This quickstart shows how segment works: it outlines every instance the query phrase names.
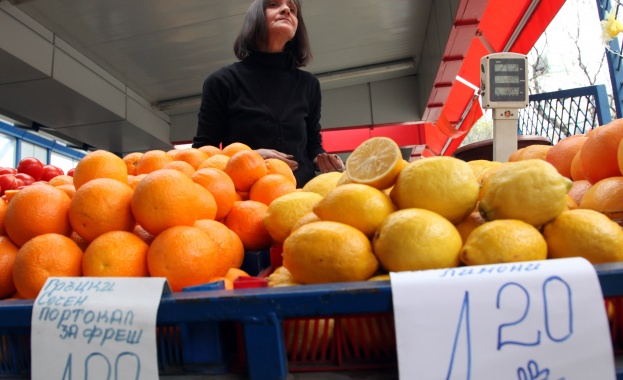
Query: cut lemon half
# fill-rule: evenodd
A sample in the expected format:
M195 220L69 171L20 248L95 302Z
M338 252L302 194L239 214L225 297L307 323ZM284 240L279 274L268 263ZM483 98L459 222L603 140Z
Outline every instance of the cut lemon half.
M399 147L392 139L385 137L374 137L365 141L360 145L351 153L346 162L346 166L348 175L353 182L364 184L383 190L392 186L404 165L404 161Z

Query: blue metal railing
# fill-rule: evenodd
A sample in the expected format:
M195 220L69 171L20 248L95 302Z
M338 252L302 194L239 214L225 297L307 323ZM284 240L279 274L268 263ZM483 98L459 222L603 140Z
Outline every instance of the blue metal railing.
M608 63L613 95L617 118L623 117L622 108L621 90L623 89L623 49L618 40L618 38L613 38L609 43L605 52ZM596 0L597 4L597 8L600 20L604 20L606 16L606 13L610 11L614 4L616 7L615 13L617 17L623 11L622 6L618 1L602 0Z
M518 135L539 135L547 138L554 144L570 135L584 134L592 129L610 122L611 118L607 93L605 85L594 85L580 88L530 95L528 107L519 111L518 130Z

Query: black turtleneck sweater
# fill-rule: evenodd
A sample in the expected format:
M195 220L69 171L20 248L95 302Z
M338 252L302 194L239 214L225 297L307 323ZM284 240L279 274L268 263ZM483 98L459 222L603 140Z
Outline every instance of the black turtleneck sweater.
M319 153L324 153L320 131L321 95L319 81L311 73L291 67L288 53L263 53L255 52L243 60L224 67L211 74L204 82L202 100L198 120L197 134L193 139L193 147L197 148L205 145L226 146L234 142L242 142L254 149L267 148L293 155L299 166L294 172L299 189L315 176L313 160Z

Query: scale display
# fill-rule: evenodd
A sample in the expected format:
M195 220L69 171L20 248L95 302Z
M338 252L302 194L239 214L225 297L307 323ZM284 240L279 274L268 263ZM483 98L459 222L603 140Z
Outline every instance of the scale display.
M527 64L527 56L514 53L495 53L482 58L481 63L481 88L482 104L484 108L526 108L528 101Z

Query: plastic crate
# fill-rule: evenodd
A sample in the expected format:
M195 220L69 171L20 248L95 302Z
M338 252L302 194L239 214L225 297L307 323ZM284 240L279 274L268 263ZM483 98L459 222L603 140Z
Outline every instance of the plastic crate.
M397 367L397 359L393 313L377 313L371 314L340 316L328 316L309 318L291 318L283 320L282 324L285 352L287 357L288 371L295 372L335 371L392 368ZM237 359L232 367L234 372L246 371L246 354L244 344L243 330L239 327L237 331L239 335L237 340L239 347ZM282 264L282 246L272 246L269 252L271 266L260 273L259 277L265 277ZM257 279L247 282L240 278L234 283L234 288L243 288L266 287L267 283Z
M169 375L233 372L236 368L228 367L228 363L241 364L237 358L243 357L245 366L236 369L247 373L250 379L286 378L288 372L331 371L395 367L396 361L392 308L391 286L388 281L313 285L284 288L242 289L233 292L224 290L196 292L182 292L163 295L158 311L157 324L158 361L162 375ZM0 301L0 378L28 378L30 363L30 319L33 303L25 301ZM611 318L614 350L618 353L623 345L623 315L619 297L623 296L623 263L596 265L603 295L613 302ZM623 367L618 366L617 379L623 380Z
M11 329L0 329L0 378L29 378L30 370L30 328L13 328Z
M223 374L229 372L236 347L235 343L236 327L234 322L224 322L207 321L199 323L179 323L156 326L156 338L159 373L163 375L208 374ZM30 378L30 328L21 328L3 329L0 321L0 378ZM244 260L241 269L254 276L266 271L270 266L270 254L269 250L245 252ZM197 292L223 289L223 283L216 282L187 288L183 291ZM0 301L0 306L4 303L8 303L16 301ZM250 287L239 285L238 288ZM252 287L262 286L255 284Z
M235 334L233 323L208 321L201 323L185 323L156 326L156 339L158 366L160 375L172 375L189 374L208 375L228 373L235 346L230 343ZM31 365L30 346L30 328L2 328L0 332L0 378L29 378Z

